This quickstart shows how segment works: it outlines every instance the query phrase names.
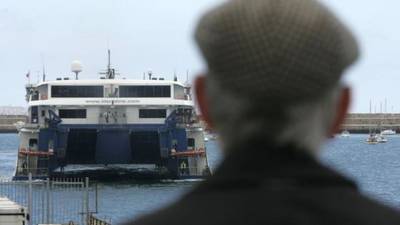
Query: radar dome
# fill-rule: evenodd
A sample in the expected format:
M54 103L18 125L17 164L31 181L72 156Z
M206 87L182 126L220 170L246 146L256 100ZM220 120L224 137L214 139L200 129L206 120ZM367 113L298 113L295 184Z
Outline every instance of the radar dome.
M74 60L71 65L71 71L75 73L80 73L82 70L82 63L78 60Z

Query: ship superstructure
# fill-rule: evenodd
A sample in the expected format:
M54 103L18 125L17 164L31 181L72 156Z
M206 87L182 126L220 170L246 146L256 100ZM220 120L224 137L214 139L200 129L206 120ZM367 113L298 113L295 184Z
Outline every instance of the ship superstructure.
M44 81L34 85L30 84L26 86L27 93L26 97L29 106L27 123L19 129L20 140L19 151L15 179L25 179L30 172L35 177L65 176L69 174L101 177L127 175L147 177L174 178L189 178L202 177L209 174L203 130L198 122L190 92L190 87L175 80L166 80L150 76L145 80L115 79L115 71L108 66L106 76L92 80L79 80L77 72L75 80L65 79L58 79L54 81Z

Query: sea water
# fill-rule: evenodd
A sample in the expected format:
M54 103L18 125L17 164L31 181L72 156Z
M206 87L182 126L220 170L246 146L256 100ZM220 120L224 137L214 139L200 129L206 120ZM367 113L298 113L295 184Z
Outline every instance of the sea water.
M324 147L320 158L323 163L335 169L344 175L356 181L361 191L366 195L388 205L398 208L400 208L400 136L388 136L388 143L373 145L369 145L365 143L366 135L352 135L347 138L339 136L328 141ZM176 200L181 196L192 188L198 182L192 181L165 181L167 182L147 183L124 182L104 183L98 184L99 198L99 216L111 218L113 225L163 207ZM0 134L0 177L7 178L11 177L15 168L18 145L18 135L14 134ZM216 141L209 141L207 144L207 151L210 167L215 170L222 157Z

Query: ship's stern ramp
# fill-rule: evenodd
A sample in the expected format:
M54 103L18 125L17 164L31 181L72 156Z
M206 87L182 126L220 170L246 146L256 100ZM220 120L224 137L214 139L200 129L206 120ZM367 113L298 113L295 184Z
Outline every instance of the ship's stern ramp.
M179 120L179 114L173 111L163 124L67 124L59 123L55 126L39 130L39 151L52 152L48 165L49 176L64 176L69 174L75 176L80 175L94 178L111 177L121 174L132 174L134 179L138 174L155 178L178 178L192 176L203 176L204 169L208 167L203 141L202 130L191 130Z
M147 130L133 130L121 128L95 129L87 129L83 128L79 129L74 128L69 130L66 146L66 164L102 164L106 165L111 164L156 164L160 162L160 136L158 131Z
M182 150L187 148L186 135L185 129L179 128L168 128L167 124L114 125L66 125L60 124L56 130L52 129L42 129L40 132L40 144L42 148L47 150L50 142L54 147L54 154L49 165L49 175L53 176L66 175L70 174L76 175L80 174L92 177L109 177L112 171L117 174L126 173L136 174L140 172L142 176L146 176L158 178L173 177L175 172L167 167L169 166L171 143L176 143Z

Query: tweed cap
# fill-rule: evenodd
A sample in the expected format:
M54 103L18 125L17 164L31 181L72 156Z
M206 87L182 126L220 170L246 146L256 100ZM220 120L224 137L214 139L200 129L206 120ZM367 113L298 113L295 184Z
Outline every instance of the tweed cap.
M195 33L195 38L202 53L208 65L208 77L218 82L223 89L251 100L269 100L283 104L309 100L324 93L337 84L346 68L358 58L358 47L356 41L349 30L322 4L314 0L230 0L206 13L200 20Z

